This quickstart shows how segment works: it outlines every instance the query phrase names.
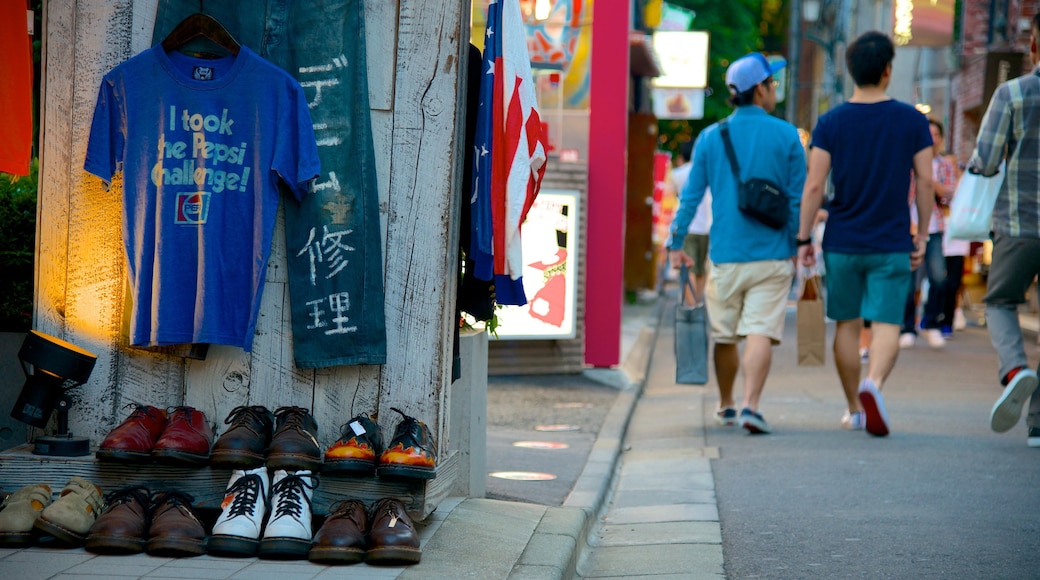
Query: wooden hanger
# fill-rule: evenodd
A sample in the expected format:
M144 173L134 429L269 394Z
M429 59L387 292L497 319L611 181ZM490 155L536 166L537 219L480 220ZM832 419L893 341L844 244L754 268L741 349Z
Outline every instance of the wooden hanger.
M220 22L211 16L200 12L190 15L178 24L161 43L163 49L168 52L179 49L192 40L201 37L228 51L232 55L237 56L240 50L240 45Z

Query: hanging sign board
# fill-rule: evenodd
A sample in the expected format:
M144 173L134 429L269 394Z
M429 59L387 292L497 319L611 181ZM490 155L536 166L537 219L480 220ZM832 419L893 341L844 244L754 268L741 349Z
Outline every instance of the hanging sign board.
M690 88L676 88L661 87L652 89L653 113L659 120L668 119L683 120L702 119L704 112L704 89Z
M653 34L653 48L657 55L663 74L653 80L653 87L706 88L708 81L708 63L709 33L705 31L682 32L678 31L658 31Z
M522 276L528 304L523 306L506 306L495 309L499 324L496 338L493 334L491 339L506 340L553 339L568 339L576 337L576 320L575 316L579 235L578 224L580 192L575 190L542 189L530 210L521 230L524 265Z

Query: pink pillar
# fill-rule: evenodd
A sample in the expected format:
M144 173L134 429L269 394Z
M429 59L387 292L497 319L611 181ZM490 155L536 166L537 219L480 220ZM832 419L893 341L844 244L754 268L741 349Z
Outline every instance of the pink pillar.
M607 367L619 364L623 291L624 242L629 77L629 36L631 24L631 3L611 2L600 0L593 5L593 24L590 101L590 133L588 157L589 178L588 182L585 333L585 363L595 367Z

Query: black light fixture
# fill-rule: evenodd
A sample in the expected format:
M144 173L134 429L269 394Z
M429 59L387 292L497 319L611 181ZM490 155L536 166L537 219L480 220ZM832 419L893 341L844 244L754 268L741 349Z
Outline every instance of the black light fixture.
M57 408L58 430L54 436L39 436L34 441L33 453L39 455L76 456L89 455L89 438L73 436L68 430L68 412L71 402L66 392L88 381L96 361L96 355L68 342L38 331L33 330L28 333L19 351L18 357L27 380L10 414L13 418L34 427L44 428Z

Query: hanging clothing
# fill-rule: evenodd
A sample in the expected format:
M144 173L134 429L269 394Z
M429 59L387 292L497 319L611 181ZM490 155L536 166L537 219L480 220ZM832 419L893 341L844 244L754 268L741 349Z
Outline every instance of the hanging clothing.
M311 196L285 205L288 276L295 365L301 369L360 364L386 364L385 295L377 185L368 91L363 4L362 0L225 0L201 5L202 11L218 19L239 43L250 48L294 76L304 88L315 129L322 171ZM159 42L184 18L201 10L199 0L160 0L153 32L154 42Z
M83 169L109 182L117 171L123 170L123 234L133 306L130 325L130 343L135 346L159 346L192 343L227 344L251 351L261 301L281 187L286 186L295 200L304 199L319 171L318 153L304 91L289 75L243 46L238 55L217 59L203 59L166 51L159 44L116 66L102 78Z
M32 150L32 102L33 80L31 40L28 34L28 25L25 2L8 1L0 2L0 79L0 109L3 113L3 121L0 125L0 172L23 176L29 175Z

